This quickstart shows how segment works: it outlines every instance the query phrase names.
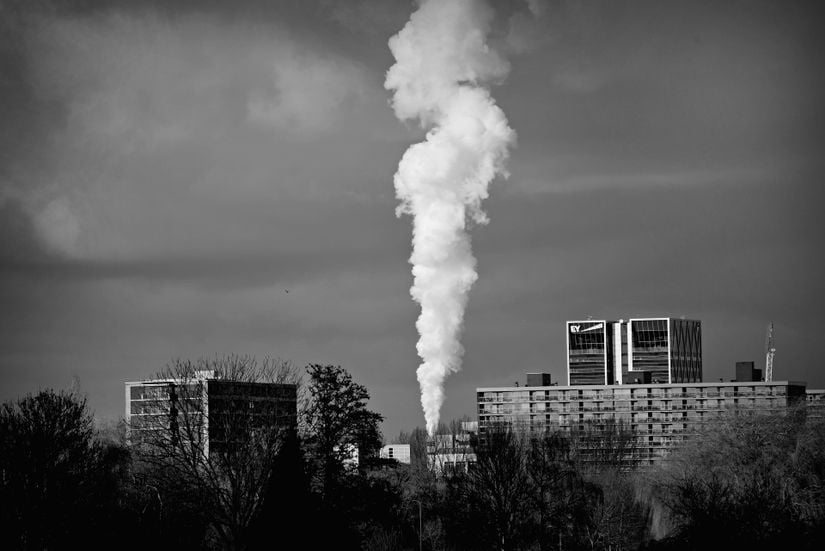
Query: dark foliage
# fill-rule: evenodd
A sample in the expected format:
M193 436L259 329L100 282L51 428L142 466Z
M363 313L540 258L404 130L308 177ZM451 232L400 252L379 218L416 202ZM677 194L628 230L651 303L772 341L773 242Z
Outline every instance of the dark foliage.
M98 541L112 541L115 537L113 523L120 520L118 502L122 467L126 461L125 451L114 446L103 445L96 440L92 417L88 411L85 399L72 393L47 390L3 405L0 414L0 512L2 547L6 549L29 549L62 548L87 543L89 534L95 534Z
M667 537L657 544L661 549L726 548L773 549L781 547L800 549L816 549L825 531L825 424L820 420L807 421L798 413L785 416L732 416L710 425L699 435L684 443L669 460L652 473L653 497L665 512Z
M253 542L252 525L261 514L267 490L277 474L275 470L284 443L295 430L294 398L299 376L290 363L265 359L259 362L254 356L231 355L193 362L184 360L175 360L156 378L171 381L166 392L147 405L158 413L142 417L139 443L136 435L138 426L132 426L136 454L138 479L141 487L157 495L158 529L165 530L169 520L180 522L189 542L229 549L248 549ZM292 410L281 402L251 401L244 393L258 383L286 383L292 396ZM204 371L214 374L218 383L215 388L200 375ZM210 388L208 402L204 399L206 383Z
M427 437L418 429L404 437L421 448L417 466L377 458L379 415L366 409L369 393L338 366L310 366L309 400L303 413L304 429L278 430L277 446L253 457L259 439L233 438L221 461L234 459L247 468L200 464L189 474L174 462L146 460L133 454L120 430L108 435L95 430L84 400L75 394L47 391L4 405L0 411L0 545L3 549L94 548L144 549L147 541L162 549L294 549L296 540L283 534L299 535L302 548L374 551L423 550L647 550L670 551L694 549L817 549L825 534L825 423L799 414L768 417L729 417L709 423L702 433L684 442L666 461L653 468L634 471L627 466L634 449L634 435L621 426L582 427L577 431L528 435L508 426L488 428L471 446L475 461L468 470L436 470L426 461ZM251 476L245 487L253 489L254 506L241 529L226 539L214 527L220 520L217 494L245 500L243 492L232 492L232 475ZM347 443L363 449L357 469L344 465ZM209 486L197 476L219 475ZM444 438L429 440L429 444L446 443ZM184 416L176 429L185 430Z
M456 502L463 504L463 512L468 516L475 516L474 530L477 550L487 548L504 550L521 549L530 535L531 513L530 501L531 483L526 466L529 443L523 435L505 425L488 431L483 438L475 443L476 463L466 474L458 477L454 486L456 493ZM465 538L469 538L471 534L464 534Z
M600 434L587 441L587 461L583 460L582 435L563 432L551 432L537 436L522 434L507 425L486 430L474 446L477 461L469 471L446 479L443 499L438 514L442 517L446 544L455 549L589 549L635 549L646 539L648 508L636 499L633 475L624 469L627 439L614 439ZM614 450L597 450L595 445L609 445L618 448Z
M380 414L368 410L369 391L364 386L354 382L351 375L339 366L313 364L307 367L309 378L309 402L304 413L306 439L313 461L315 486L325 500L333 501L338 498L333 496L343 478L346 463L356 450L360 461L376 456L382 440L379 425L383 418Z

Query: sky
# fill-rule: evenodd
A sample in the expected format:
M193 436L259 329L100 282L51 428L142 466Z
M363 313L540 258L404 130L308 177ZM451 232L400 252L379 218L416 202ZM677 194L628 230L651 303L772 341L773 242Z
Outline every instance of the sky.
M307 1L0 1L0 400L7 401L42 388L80 387L100 419L123 415L123 382L150 377L172 360L238 353L342 366L371 391L370 407L385 416L385 438L424 424L415 372L418 306L410 297L411 218L397 217L393 175L406 148L425 137L422 127L395 119L383 81L393 59L387 40L403 27L416 5L402 0ZM478 274L464 317L464 368L446 381L442 420L475 415L475 388L524 383L526 372L546 372L565 384L565 320L671 316L702 320L705 380L733 379L736 360L763 364L766 328L773 321L776 341L774 380L806 381L811 388L825 388L822 347L825 330L825 155L825 70L821 11L816 1L498 1L489 45L509 61L511 71L490 89L518 137L508 162L509 177L495 179L484 203L490 224L471 229Z

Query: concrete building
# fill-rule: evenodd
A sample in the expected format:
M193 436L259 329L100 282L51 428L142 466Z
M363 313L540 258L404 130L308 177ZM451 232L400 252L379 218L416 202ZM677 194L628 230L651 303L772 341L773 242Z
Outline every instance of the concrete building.
M825 389L806 389L806 395L807 413L810 418L825 418Z
M672 442L698 429L704 423L728 412L784 413L792 406L805 403L806 397L805 383L784 381L766 382L743 382L601 385L501 387L477 389L477 409L480 435L499 422L514 425L535 433L554 430L599 429L620 423L634 432L639 439L631 460L637 464L649 464L663 457Z
M754 362L737 362L736 379L729 382L702 383L701 321L669 318L635 318L626 321L594 320L566 322L567 362L567 386L551 386L548 375L529 373L526 386L478 388L476 396L480 438L495 425L504 424L520 427L532 433L560 430L580 434L584 431L607 434L620 428L635 435L630 463L648 464L663 457L672 443L700 429L704 423L729 413L784 413L795 406L807 403L809 415L825 415L825 391L806 390L806 383L786 381L763 382L761 371L754 368Z
M637 383L677 383L702 381L701 321L669 318L635 318L620 321L600 320L568 321L566 325L567 345L567 385L603 385Z
M241 412L251 423L252 429L257 424L270 426L295 427L297 418L297 386L293 384L242 382L224 379L214 371L198 371L189 379L155 379L125 383L125 414L128 442L133 445L142 445L152 432L173 429L203 446L207 452L232 441L231 427L238 425L231 422Z
M410 444L390 444L382 447L379 453L379 457L382 459L393 459L404 464L411 464Z
M454 471L466 472L477 460L471 444L471 440L478 430L478 423L473 421L462 421L457 430L433 435L427 439L427 453L428 467L439 474L449 471Z

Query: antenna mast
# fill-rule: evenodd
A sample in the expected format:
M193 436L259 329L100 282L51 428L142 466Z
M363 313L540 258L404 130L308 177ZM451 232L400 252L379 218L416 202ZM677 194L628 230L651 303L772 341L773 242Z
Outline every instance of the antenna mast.
M773 365L775 352L774 333L774 325L771 321L767 330L766 344L765 347L766 352L765 375L765 381L769 382L773 381Z

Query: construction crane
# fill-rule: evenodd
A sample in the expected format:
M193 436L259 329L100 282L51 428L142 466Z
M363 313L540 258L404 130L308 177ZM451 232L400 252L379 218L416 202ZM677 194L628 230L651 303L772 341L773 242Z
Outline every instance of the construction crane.
M765 349L766 351L765 376L765 382L771 382L773 379L773 365L775 352L774 333L774 325L771 321L768 326L767 332Z

